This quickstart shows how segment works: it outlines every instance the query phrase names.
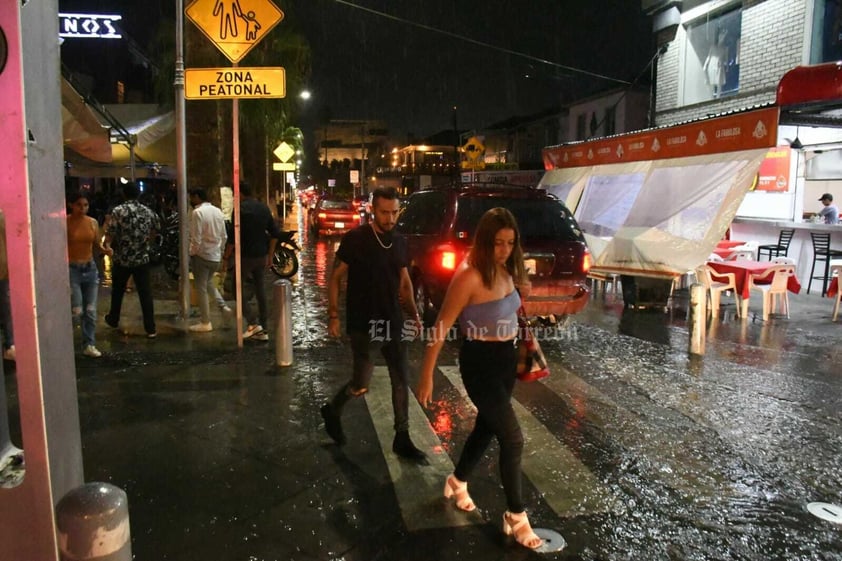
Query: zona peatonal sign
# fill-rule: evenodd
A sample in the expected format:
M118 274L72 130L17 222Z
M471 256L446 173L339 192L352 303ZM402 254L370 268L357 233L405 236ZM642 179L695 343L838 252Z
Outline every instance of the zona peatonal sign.
M281 67L235 67L233 68L213 68L185 69L185 87L184 94L186 99L204 99L281 98L285 97L285 70Z
M283 19L284 13L270 0L193 0L185 10L185 14L216 46L230 60L236 64L276 25ZM211 68L185 69L185 99L198 99L285 98L285 72L283 67L263 67L241 68L236 66L232 68Z

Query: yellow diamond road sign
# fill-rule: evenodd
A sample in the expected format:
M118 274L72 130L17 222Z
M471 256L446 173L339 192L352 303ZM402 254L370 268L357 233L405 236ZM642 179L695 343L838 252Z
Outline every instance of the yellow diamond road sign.
M294 149L290 145L285 142L281 142L272 153L282 162L288 162L295 153Z
M284 14L271 0L194 0L185 10L186 16L234 63L239 61L276 25L283 19Z

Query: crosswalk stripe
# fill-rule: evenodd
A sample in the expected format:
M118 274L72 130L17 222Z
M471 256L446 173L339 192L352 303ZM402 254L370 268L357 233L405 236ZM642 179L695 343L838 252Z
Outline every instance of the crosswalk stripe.
M522 466L523 471L540 493L549 506L560 516L567 517L612 511L615 501L609 490L599 482L590 470L535 417L513 398L512 404L523 431L525 442ZM467 393L462 382L457 366L442 366L438 368L466 399Z
M411 531L478 524L483 522L478 512L464 513L451 505L446 505L442 496L445 479L454 469L453 463L435 433L418 401L410 394L409 409L410 435L415 444L428 455L429 466L419 466L399 459L391 450L394 436L394 419L388 371L386 367L375 367L373 378L365 397L365 401L375 428L391 478L405 525Z

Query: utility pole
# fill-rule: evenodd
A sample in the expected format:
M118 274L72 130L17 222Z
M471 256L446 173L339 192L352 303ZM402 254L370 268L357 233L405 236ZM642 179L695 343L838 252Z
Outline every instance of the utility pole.
M176 0L176 53L174 86L175 90L176 114L177 197L179 221L179 243L180 305L180 316L185 325L189 319L190 308L189 251L188 229L189 225L187 187L186 158L186 127L184 85L183 12L184 14L183 0Z
M360 195L361 197L365 195L365 130L366 122L364 121L361 125L361 158L360 181Z
M456 185L459 185L460 171L459 144L460 138L457 125L457 107L453 105L452 113L454 136L454 165L453 180Z

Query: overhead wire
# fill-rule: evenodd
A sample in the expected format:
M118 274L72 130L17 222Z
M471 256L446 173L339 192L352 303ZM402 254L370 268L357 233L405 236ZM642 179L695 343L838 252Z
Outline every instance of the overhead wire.
M452 32L403 18L360 5L347 0L333 0L334 2L384 18L428 31L436 33L479 46L549 66L599 79L626 85L631 85L628 81L578 68L565 65L535 56L494 45Z
M612 104L611 109L614 110L627 95L631 88L638 84L641 79L653 64L666 52L666 46L662 46L657 49L655 53L640 72L629 85L629 88L625 89L615 102ZM595 130L599 130L608 118L608 113L606 113L593 129ZM595 137L593 133L584 140L589 140Z

